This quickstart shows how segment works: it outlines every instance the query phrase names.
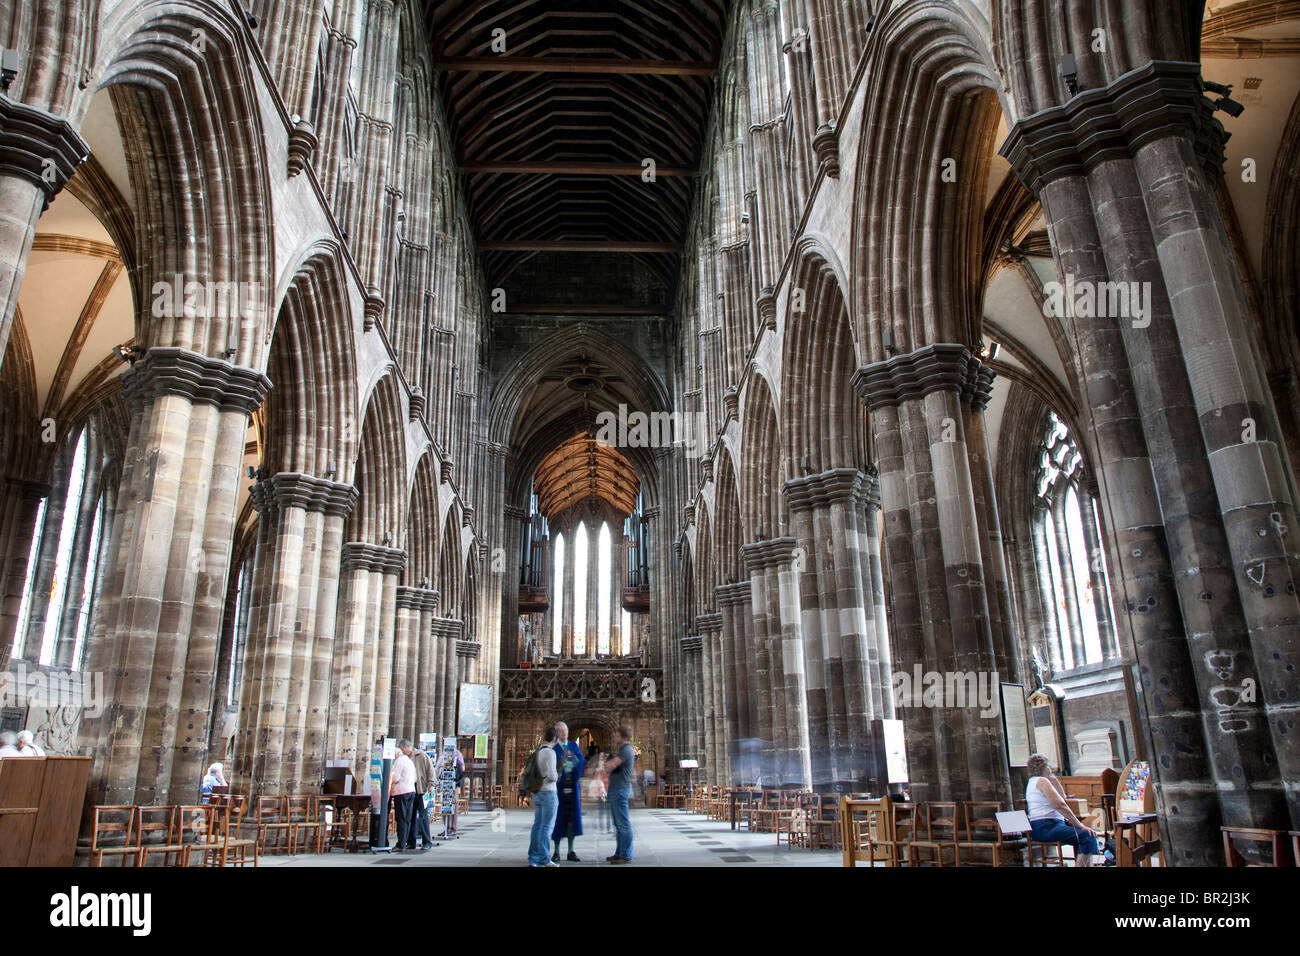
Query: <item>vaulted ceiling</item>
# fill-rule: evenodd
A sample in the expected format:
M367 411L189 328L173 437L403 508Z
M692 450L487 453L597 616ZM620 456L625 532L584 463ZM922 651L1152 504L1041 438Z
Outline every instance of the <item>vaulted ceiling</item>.
M543 460L535 473L534 490L538 497L538 511L551 518L590 498L601 498L617 513L626 516L634 510L640 483L631 464L614 448L587 434L579 434L560 445Z
M533 260L529 274L600 275L610 255L631 256L645 274L645 281L618 284L610 291L595 283L587 301L535 302L528 287L514 293L536 308L508 310L590 314L668 311L679 265L679 253L689 211L692 176L698 162L726 12L727 0L430 0L424 5L436 61L446 75L442 88L459 164L465 172L476 236L490 286L502 286L522 263ZM645 160L654 161L654 181L644 179Z

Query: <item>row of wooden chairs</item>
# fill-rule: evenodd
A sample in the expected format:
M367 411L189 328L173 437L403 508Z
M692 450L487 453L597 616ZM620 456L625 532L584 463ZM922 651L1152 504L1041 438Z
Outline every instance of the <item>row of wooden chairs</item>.
M239 805L215 800L209 804L162 806L107 805L95 806L89 865L101 868L105 856L118 857L124 867L129 859L135 866L145 866L151 856L160 855L163 865L190 867L196 853L202 866L258 865L258 842L239 837Z
M680 809L685 807L689 796L684 785L671 783L663 785L657 798L659 807L673 809Z
M840 799L841 836L845 866L854 866L858 862L891 866L996 866L1026 862L1030 866L1064 866L1067 860L1062 843L1035 841L1027 831L1022 833L1004 832L996 816L1008 808L996 801L932 802L918 805L888 799L852 799L846 796Z

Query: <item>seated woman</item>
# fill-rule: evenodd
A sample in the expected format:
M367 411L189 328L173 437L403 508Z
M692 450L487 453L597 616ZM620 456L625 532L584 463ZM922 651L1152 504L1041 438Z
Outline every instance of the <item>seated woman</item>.
M1070 807L1061 784L1053 775L1046 757L1036 753L1029 758L1027 768L1030 775L1026 791L1027 815L1030 821L1032 838L1038 842L1067 844L1075 848L1075 866L1094 866L1094 857L1101 853L1095 834L1080 822Z
M217 762L210 766L202 781L201 788L201 801L204 805L209 802L215 787L229 787L223 775L223 763Z

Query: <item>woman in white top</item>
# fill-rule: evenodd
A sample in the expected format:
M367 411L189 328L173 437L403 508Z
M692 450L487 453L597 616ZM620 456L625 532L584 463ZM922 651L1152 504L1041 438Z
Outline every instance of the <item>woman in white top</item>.
M1032 837L1035 841L1067 844L1076 848L1076 866L1094 866L1093 858L1101 852L1094 832L1083 825L1071 809L1061 784L1053 775L1046 757L1036 753L1029 758L1027 768L1030 775L1026 791L1027 815L1030 821Z

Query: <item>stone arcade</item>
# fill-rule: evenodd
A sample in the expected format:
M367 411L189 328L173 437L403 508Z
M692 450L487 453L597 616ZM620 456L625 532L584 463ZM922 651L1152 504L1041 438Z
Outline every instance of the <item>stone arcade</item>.
M1166 865L1223 863L1220 825L1300 830L1297 544L1300 7L1264 1L648 0L500 5L474 0L34 0L0 4L0 46L18 55L0 96L0 663L40 684L95 688L96 706L6 694L3 726L30 727L50 752L91 757L87 804L192 804L207 765L223 760L237 794L318 794L328 760L364 775L375 738L456 733L463 684L491 688L486 783L509 787L547 723L564 718L580 743L610 750L615 727L630 725L640 765L677 784L681 760L698 760L694 784L882 793L884 726L901 720L913 801L1023 798L1026 774L1007 742L1000 690L1010 683L1055 700L1063 766L1118 767L1141 755L1152 761Z

